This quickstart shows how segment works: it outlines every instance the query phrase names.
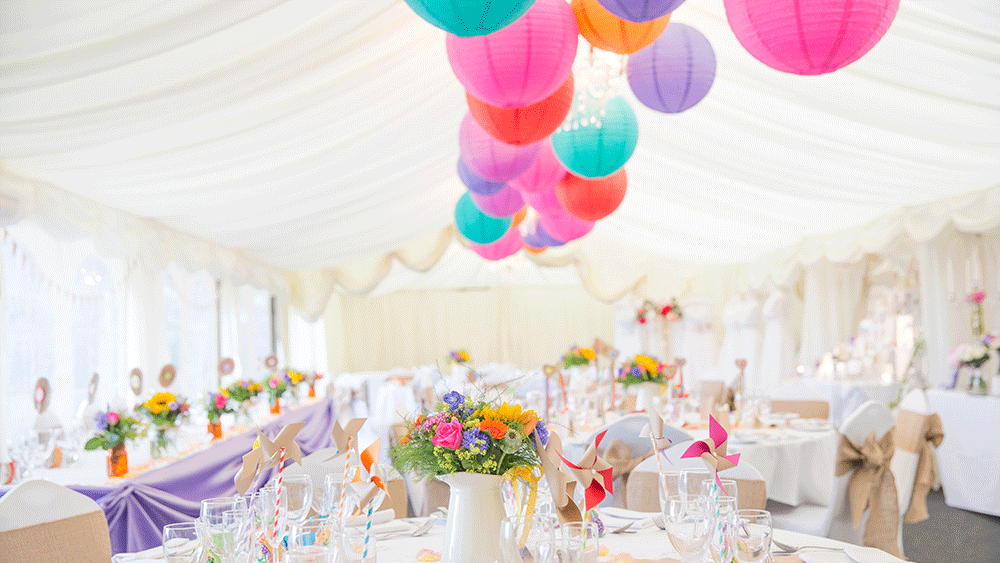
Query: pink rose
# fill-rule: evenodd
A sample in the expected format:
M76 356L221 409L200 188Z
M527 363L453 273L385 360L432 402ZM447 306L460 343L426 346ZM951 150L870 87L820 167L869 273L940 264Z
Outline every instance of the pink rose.
M269 384L271 388L275 388L279 385L279 380L275 377L274 377L270 379Z
M119 422L120 418L119 414L114 412L109 412L107 416L108 422L108 424L115 424Z
M215 405L217 409L223 409L226 405L227 401L227 397L221 394L216 395L215 400Z
M454 419L450 422L445 422L438 425L436 429L436 434L431 440L433 445L445 447L450 449L457 450L462 444L463 435L462 426L463 425Z

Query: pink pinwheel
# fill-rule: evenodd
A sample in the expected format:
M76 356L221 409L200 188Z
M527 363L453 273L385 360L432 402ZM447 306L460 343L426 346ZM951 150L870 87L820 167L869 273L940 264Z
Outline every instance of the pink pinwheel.
M713 472L717 483L721 489L724 489L718 476L719 471L725 470L736 466L739 462L740 454L727 455L727 448L728 434L715 418L710 415L709 420L709 439L696 441L682 454L681 458L687 458L700 457Z
M604 431L597 435L594 442L586 451L578 464L574 464L565 459L560 452L560 457L574 477L585 489L585 513L592 509L604 499L608 493L613 494L613 467L598 455L597 450L607 431Z

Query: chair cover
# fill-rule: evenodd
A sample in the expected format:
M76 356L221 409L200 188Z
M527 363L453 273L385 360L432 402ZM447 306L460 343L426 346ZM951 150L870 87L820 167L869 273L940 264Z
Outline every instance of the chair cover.
M738 297L734 297L724 306L722 317L725 331L723 342L720 348L716 370L720 378L727 383L731 382L738 376L738 371L735 365L735 360L741 356L742 347L740 338L742 301Z
M910 392L901 403L896 425L896 454L893 458L892 468L898 486L900 511L905 513L905 522L910 523L919 522L929 517L926 504L926 497L935 480L935 450L943 441L944 435L940 417L936 414L928 414L929 409L923 390L916 389Z
M829 403L824 400L803 400L771 399L771 411L777 413L781 413L785 412L798 414L802 418L828 419L829 415Z
M96 502L79 493L47 481L33 480L20 483L0 500L0 550L6 563L34 563L42 561L60 563L107 563L112 555L107 519Z
M761 391L766 393L775 388L783 379L795 375L794 342L786 324L787 305L784 293L775 288L764 304L762 310L762 314L764 325L764 332L761 348L760 370L761 378Z
M716 338L713 325L714 314L711 301L705 298L695 297L685 299L681 304L683 315L682 319L676 324L681 326L679 342L674 350L675 355L686 360L683 370L686 389L694 389L698 382L709 372L714 372L717 359Z

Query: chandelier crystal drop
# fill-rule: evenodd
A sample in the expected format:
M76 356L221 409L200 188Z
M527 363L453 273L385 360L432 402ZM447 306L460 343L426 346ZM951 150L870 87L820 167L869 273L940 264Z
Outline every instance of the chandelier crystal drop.
M574 78L577 86L574 95L574 105L561 126L562 131L578 130L582 127L601 128L607 103L624 92L627 82L625 74L627 56L600 50L588 45L587 48L579 48L573 66Z

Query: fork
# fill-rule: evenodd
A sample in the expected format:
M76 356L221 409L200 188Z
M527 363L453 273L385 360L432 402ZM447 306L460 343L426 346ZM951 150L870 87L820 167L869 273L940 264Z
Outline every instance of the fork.
M609 533L615 534L620 533L624 533L630 529L636 522L634 521L630 521L622 526L615 529Z

